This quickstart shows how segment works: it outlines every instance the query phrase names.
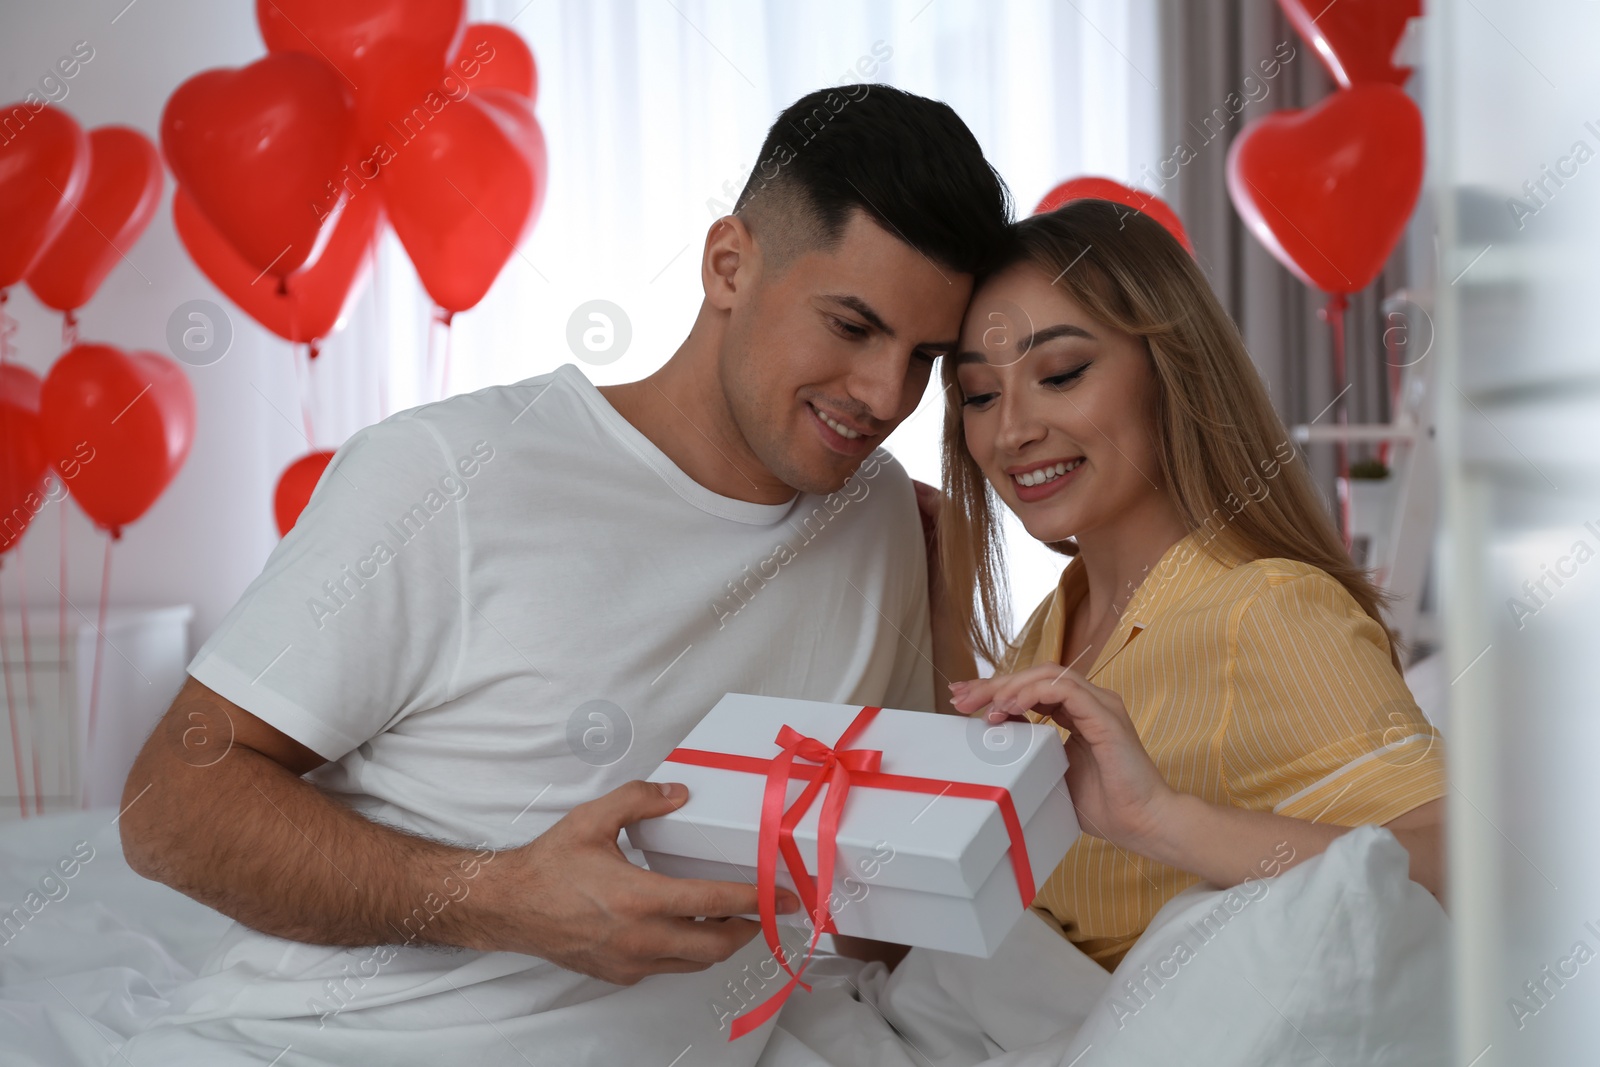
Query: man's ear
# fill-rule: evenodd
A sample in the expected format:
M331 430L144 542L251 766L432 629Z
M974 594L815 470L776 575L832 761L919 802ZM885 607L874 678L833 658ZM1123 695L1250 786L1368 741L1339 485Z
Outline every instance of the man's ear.
M741 293L749 288L760 263L760 254L751 231L738 216L728 215L715 221L708 232L702 258L702 283L707 302L719 310L728 311L739 301Z

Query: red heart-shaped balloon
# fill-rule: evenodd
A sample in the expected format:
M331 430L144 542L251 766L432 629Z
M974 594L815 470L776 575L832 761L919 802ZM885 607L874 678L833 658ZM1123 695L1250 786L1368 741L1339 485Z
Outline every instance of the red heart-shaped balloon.
M46 455L87 515L116 538L121 528L142 516L166 488L186 458L193 440L196 412L194 395L186 374L175 361L151 352L127 353L105 344L79 344L57 359L43 382L40 407Z
M151 140L138 130L122 126L105 126L89 131L90 165L87 186L67 223L28 272L27 284L42 303L59 311L70 311L86 304L110 272L143 234L158 207L164 176L159 154Z
M380 192L373 187L348 199L338 217L331 220L333 228L325 249L314 264L285 279L282 288L260 275L227 243L180 188L173 197L174 226L191 258L226 296L259 323L286 340L298 343L319 340L333 331L357 297L371 266L371 246L382 224L383 215Z
M298 52L317 57L331 65L354 96L360 145L363 152L369 149L383 126L424 105L426 94L440 89L441 76L460 42L466 23L466 0L262 0L256 0L257 20L269 52Z
M274 513L276 524L281 536L285 536L294 525L310 498L328 464L336 454L332 451L315 451L302 456L285 469L277 484L274 495Z
M1108 200L1131 207L1162 225L1192 256L1193 248L1181 221L1171 207L1162 199L1107 178L1090 176L1070 179L1057 185L1044 196L1034 210L1033 214L1045 213L1075 199L1097 199Z
M1351 293L1366 287L1377 276L1402 234L1419 195L1424 171L1424 134L1421 114L1403 90L1388 84L1365 84L1335 93L1311 109L1277 111L1245 128L1232 144L1227 161L1227 184L1232 201L1249 228L1276 258L1308 284L1330 293Z
M381 172L389 216L427 291L439 306L451 312L466 310L480 301L537 218L546 188L547 164L544 139L530 100L506 90L486 89L447 105L412 142L401 145Z
M33 518L44 505L43 484L48 465L41 436L40 409L41 379L30 370L16 363L0 363L0 553L6 552L18 542Z
M1280 6L1303 39L1313 47L1329 73L1342 88L1373 82L1403 85L1412 72L1410 67L1395 67L1391 58L1409 19L1422 15L1421 0L1315 0L1308 6L1301 0L1279 0Z
M217 230L257 271L283 277L315 261L325 236L324 218L337 201L328 202L331 189L342 195L340 170L353 153L353 116L339 77L322 61L296 53L273 54L242 68L204 71L183 83L169 98L161 120L161 146L178 182Z
M467 26L460 46L451 64L450 72L474 89L495 88L509 90L536 102L537 96L537 69L531 49L519 34L508 26L492 23L472 23Z
M69 221L73 204L80 198L89 178L89 140L77 122L64 111L44 104L36 108L27 103L17 103L0 110L0 239L0 291L23 279L46 247Z

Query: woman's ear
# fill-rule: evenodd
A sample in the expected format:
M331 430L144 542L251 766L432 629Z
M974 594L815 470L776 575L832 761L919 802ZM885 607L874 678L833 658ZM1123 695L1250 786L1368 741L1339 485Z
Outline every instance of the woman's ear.
M754 266L760 258L752 234L743 221L736 216L728 215L715 221L708 232L702 258L702 283L707 302L719 310L728 311L736 305L742 287L748 286Z

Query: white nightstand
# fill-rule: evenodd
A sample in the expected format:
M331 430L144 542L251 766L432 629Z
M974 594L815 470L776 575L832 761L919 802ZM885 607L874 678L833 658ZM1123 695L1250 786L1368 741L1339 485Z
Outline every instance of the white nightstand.
M58 612L56 604L29 605L29 644L33 685L33 706L28 704L20 611L5 612L5 649L10 665L10 693L15 705L28 813L36 810L32 740L37 738L39 754L38 781L46 813L78 806L118 807L123 785L135 756L183 683L189 655L188 632L193 606L108 608L94 736L88 739L91 686L97 637L95 609L86 606L82 615L68 606L65 649L58 640ZM0 818L20 818L10 711L4 688L0 685Z

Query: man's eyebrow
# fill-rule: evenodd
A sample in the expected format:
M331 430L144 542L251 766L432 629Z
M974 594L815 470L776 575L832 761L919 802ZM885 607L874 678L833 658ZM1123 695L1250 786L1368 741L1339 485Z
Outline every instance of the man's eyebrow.
M859 297L849 294L824 294L824 299L828 300L854 311L887 337L894 338L895 332L872 307Z
M1070 324L1058 324L1037 331L1023 338L1018 345L1019 355L1027 353L1032 347L1060 337L1077 337L1094 341L1094 335L1082 327ZM987 363L987 356L981 351L965 351L954 355L954 363L958 366L970 363Z

